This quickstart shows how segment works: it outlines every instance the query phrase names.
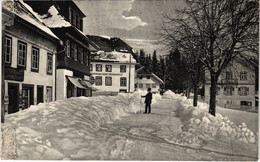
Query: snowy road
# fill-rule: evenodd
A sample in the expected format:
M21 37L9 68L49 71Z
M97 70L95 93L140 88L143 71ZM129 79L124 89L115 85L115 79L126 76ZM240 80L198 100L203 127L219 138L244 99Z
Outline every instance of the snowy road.
M174 101L165 99L158 102L153 105L151 114L133 114L109 124L102 125L101 130L96 135L96 139L91 142L91 144L90 157L81 157L84 159L92 157L91 159L111 159L115 160L119 159L136 160L172 160L176 161L181 160L181 161L192 160L252 160L256 159L256 151L252 148L246 151L243 149L249 149L244 145L230 141L208 141L204 141L203 147L199 148L184 146L172 143L167 140L176 137L182 131L180 118L176 117L175 111L176 109ZM95 145L99 145L100 146L93 150Z
M166 99L154 94L151 114L145 114L139 113L141 103L142 113L144 109L143 101L140 102L140 95L146 92L137 92L133 94L123 94L113 97L107 97L103 96L87 98L87 97L72 98L65 100L48 103L40 104L18 113L7 115L6 123L1 126L2 130L8 127L14 128L16 133L17 147L17 159L47 159L98 160L202 160L257 160L257 142L250 140L255 140L254 135L246 126L239 125L242 121L237 120L235 125L226 117L219 116L214 117L204 113L203 104L197 108L190 106L190 101L180 96L172 94L172 99ZM237 116L241 115L240 119L245 116L258 119L256 115L235 112ZM228 115L233 114L229 110Z

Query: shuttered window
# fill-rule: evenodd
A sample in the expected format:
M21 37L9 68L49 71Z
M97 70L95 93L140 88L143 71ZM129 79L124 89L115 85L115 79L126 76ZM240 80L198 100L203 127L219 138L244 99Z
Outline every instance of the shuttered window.
M238 94L242 96L246 96L249 95L249 88L247 87L239 87L238 90Z

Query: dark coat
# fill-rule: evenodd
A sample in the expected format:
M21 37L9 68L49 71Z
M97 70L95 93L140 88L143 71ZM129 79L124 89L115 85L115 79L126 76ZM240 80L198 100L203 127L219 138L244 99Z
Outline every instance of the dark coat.
M141 97L145 97L145 102L143 103L151 104L152 98L152 94L153 93L149 92L145 95L147 96L143 96Z

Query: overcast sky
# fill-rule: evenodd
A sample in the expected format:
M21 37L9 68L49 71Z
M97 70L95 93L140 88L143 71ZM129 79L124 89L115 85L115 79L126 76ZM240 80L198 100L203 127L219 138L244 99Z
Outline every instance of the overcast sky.
M124 40L130 45L137 50L144 49L146 53L152 54L152 50L156 49L158 54L162 54L164 53L159 45L154 43L158 38L157 34L162 20L162 13L165 12L169 13L173 13L176 8L181 9L185 4L185 0L158 0L154 1L142 0L106 0L108 1L100 0L88 0L84 1L75 1L75 2L87 17L84 20L84 33L92 35L101 35L113 37L118 37Z

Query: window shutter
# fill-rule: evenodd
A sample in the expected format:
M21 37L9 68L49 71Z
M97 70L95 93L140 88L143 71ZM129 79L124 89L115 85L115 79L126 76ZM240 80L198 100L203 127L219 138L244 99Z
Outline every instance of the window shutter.
M234 87L231 87L232 92L231 93L233 96L234 94Z
M241 90L242 89L238 88L238 94L241 95Z
M246 94L249 95L249 88L247 88L247 90Z

